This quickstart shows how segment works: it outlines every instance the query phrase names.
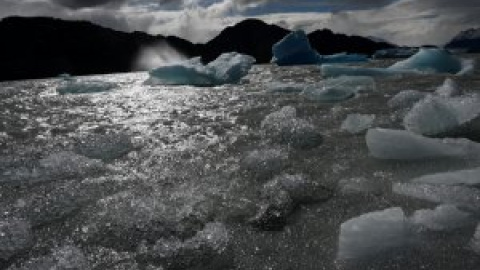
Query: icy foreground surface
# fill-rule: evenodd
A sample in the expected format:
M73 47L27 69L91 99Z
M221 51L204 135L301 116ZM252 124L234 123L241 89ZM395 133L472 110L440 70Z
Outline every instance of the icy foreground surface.
M398 76L420 74L448 74L467 75L471 73L473 63L463 61L457 57L450 54L446 51L441 49L432 49L422 48L419 52L407 59L396 63L387 68L371 68L328 65L322 65L322 75L328 77L333 77L345 75L350 76Z
M342 223L340 229L340 233L338 247L337 259L341 260L358 259L366 258L377 255L390 250L407 246L410 241L410 230L407 218L401 208L391 208L381 211L368 213L354 218Z
M376 85L374 80L370 77L357 77L341 76L343 77L327 79L321 82L317 85L313 85L306 88L301 94L310 100L322 102L337 102L345 100L353 97L359 93L365 93L374 92L376 89Z
M430 230L437 231L449 231L474 224L474 219L470 213L464 212L460 210L456 207L452 205L441 205L432 210L428 209L415 211L410 220L413 224L421 226Z
M147 81L147 84L174 85L212 86L227 84L237 84L248 72L256 61L253 57L236 53L226 53L221 55L215 60L206 65L201 64L200 58L194 58L181 63L164 66L158 68L150 71L150 77Z
M471 141L464 139L444 139L446 140L427 138L407 131L399 130L378 129L371 129L367 132L366 141L368 148L372 156L376 158L383 159L413 160L418 159L453 158L478 158L478 152L480 149L480 145Z

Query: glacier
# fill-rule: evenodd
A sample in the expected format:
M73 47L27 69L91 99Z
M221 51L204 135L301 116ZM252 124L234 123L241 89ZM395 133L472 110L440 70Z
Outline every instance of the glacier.
M149 85L182 85L205 86L214 86L228 84L234 84L239 83L241 79L247 75L255 61L253 57L236 53L225 53L206 65L203 65L200 58L198 57L174 64L162 66L152 70L149 73L150 77L145 83Z

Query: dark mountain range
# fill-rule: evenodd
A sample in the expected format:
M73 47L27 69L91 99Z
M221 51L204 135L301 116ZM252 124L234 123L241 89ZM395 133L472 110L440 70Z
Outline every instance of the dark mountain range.
M52 77L62 73L77 75L114 73L131 71L134 63L141 49L147 46L154 46L160 43L165 43L189 57L200 56L204 62L209 62L222 53L234 51L250 55L256 58L258 63L268 63L272 57L271 47L291 31L274 25L269 25L260 20L252 19L245 20L234 26L225 28L218 36L205 44L194 44L186 40L176 37L155 36L140 32L127 33L105 28L88 22L76 21L66 21L58 19L37 17L37 18L10 17L0 20L0 81L22 79ZM379 49L390 48L394 46L384 42L376 42L370 39L356 36L349 36L334 33L329 30L319 30L308 35L313 47L322 54L330 54L342 52L372 54Z
M480 53L480 28L472 29L474 28L463 31L456 36L449 42L446 44L445 48L452 50L459 50L470 53Z

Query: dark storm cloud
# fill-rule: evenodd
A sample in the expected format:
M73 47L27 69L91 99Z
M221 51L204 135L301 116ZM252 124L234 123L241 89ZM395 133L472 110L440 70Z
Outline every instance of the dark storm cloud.
M59 5L65 7L72 9L78 9L90 7L104 6L108 5L109 6L119 6L125 3L128 0L51 0L51 2Z

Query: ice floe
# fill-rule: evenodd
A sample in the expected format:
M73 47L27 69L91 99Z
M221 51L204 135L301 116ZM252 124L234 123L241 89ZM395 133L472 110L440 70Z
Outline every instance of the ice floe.
M478 158L480 149L480 145L467 139L435 139L429 138L406 131L402 130L395 130L377 128L368 130L366 136L366 142L371 155L376 158L383 159L411 160L420 159L451 158L470 158L474 157Z
M365 131L372 126L373 123L375 119L375 115L355 114L349 114L345 120L343 122L340 128L341 130L346 131L353 134L357 134L361 133Z
M356 77L344 76L340 76L342 77L323 80L318 84L307 87L301 94L306 98L310 100L322 102L337 102L345 100L353 97L359 93L365 93L372 92L376 90L376 85L374 80L370 77L362 77L360 76Z
M446 204L447 205L438 205L434 210L426 209L418 210L410 217L410 221L414 224L430 230L437 231L449 231L471 225L473 225L475 220L470 213L465 212L460 210L455 206Z
M428 184L452 185L476 186L480 185L480 167L475 169L463 170L439 173L426 175L416 178L412 180L413 183Z
M341 224L338 246L337 259L341 260L362 259L374 256L395 249L404 247L409 245L411 241L411 231L407 217L401 208L395 207L375 212L367 213L349 220Z
M243 77L247 75L255 61L253 57L236 53L224 53L218 57L218 58L206 65L203 65L199 57L182 62L174 64L162 66L150 71L150 77L145 83L155 85L182 85L205 86L211 86L227 84L237 84Z
M80 79L68 77L64 77L62 82L56 89L57 92L62 95L71 94L94 93L109 91L119 86L115 83L104 81L94 80Z
M287 105L280 110L267 115L261 123L261 127L266 137L275 142L286 144L296 148L306 148L315 147L321 144L323 140L321 135L314 126L307 121L296 117L296 108Z

